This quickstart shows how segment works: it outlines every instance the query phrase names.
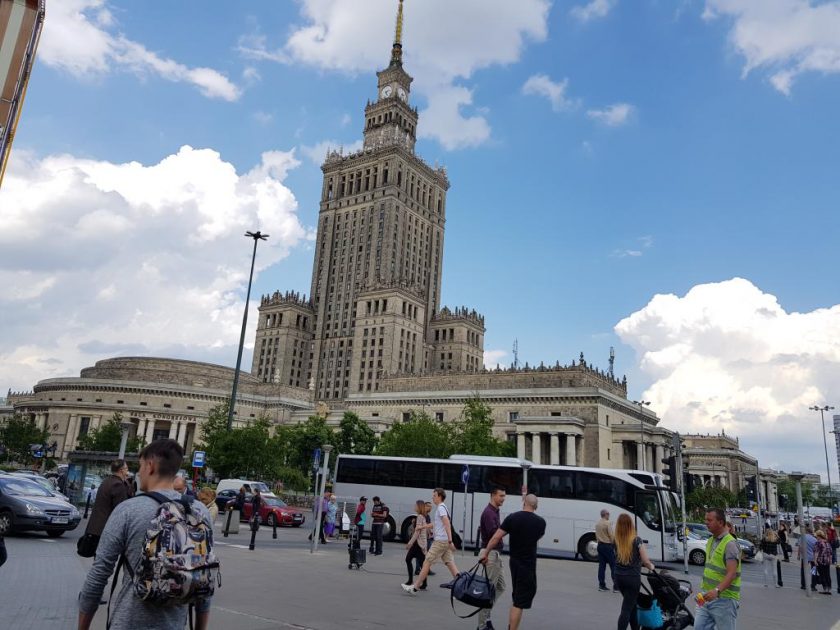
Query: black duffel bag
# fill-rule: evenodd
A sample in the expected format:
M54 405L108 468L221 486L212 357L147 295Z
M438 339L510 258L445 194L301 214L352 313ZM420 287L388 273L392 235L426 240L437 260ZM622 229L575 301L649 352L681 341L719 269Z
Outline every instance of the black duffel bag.
M100 536L94 534L86 533L77 540L77 554L82 557L87 558L93 557L96 553L98 546Z
M477 563L471 570L457 574L451 588L450 599L453 610L459 618L470 618L482 610L492 608L496 595L495 585L488 578L485 564ZM463 603L476 608L471 614L463 616L456 613L454 604L455 599ZM482 575L478 575L481 568Z

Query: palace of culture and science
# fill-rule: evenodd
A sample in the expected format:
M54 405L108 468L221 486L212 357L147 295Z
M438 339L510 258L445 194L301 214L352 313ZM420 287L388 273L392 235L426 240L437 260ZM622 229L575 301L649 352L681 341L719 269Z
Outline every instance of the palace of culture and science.
M325 158L310 292L280 291L261 297L251 373L241 375L236 404L238 424L265 414L278 424L298 422L317 412L336 425L345 411L353 411L379 433L421 411L444 423L458 418L467 399L478 396L492 408L497 435L516 442L518 454L537 463L632 468L662 469L661 459L669 453L672 435L651 411L627 399L627 383L591 366L582 355L568 364L486 369L483 362L485 318L468 307L448 308L440 305L449 178L443 168L432 168L415 153L418 113L411 100L412 78L403 66L402 2L389 64L377 74L376 97L364 106L364 148L348 155L332 150ZM9 392L8 405L50 430L61 458L75 449L79 437L119 412L147 442L160 437L176 438L190 451L209 409L229 399L234 370L223 366L164 358L120 357L101 360L75 377L40 380L30 392Z

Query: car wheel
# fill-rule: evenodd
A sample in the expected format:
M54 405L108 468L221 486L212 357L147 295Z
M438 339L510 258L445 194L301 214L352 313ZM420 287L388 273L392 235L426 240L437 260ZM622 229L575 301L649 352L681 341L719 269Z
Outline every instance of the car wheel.
M406 543L410 540L414 533L415 517L407 517L403 522L401 529L401 540Z
M395 522L393 518L389 515L384 525L383 540L387 542L393 542L396 538L397 531Z
M11 531L12 523L12 517L11 513L7 511L2 511L4 512L0 512L0 535L12 532Z
M578 553L586 560L592 562L598 562L597 542L595 535L590 533L583 536L578 543Z
M46 533L48 537L54 538L62 536L65 532L65 530L46 530Z
M693 550L689 555L689 560L692 564L697 565L705 565L706 553L702 550Z

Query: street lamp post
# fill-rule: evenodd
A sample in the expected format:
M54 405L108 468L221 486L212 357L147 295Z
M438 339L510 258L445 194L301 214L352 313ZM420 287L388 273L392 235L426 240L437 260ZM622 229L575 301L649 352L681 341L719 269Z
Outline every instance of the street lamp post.
M329 459L330 452L334 447L330 444L325 444L321 446L323 453L323 462L321 470L321 474L319 494L316 498L317 503L315 513L315 528L312 535L312 540L310 546L310 553L314 553L317 548L321 533L321 526L320 522L323 511L323 495L325 491L326 480L328 471Z
M649 401L640 400L633 402L638 405L640 410L640 427L641 449L642 456L641 463L641 470L646 470L646 460L644 436L644 406L648 406L652 403Z
M118 459L124 459L126 450L128 437L130 429L134 426L131 422L124 421L120 423L121 431L121 441L118 455Z
M232 427L232 425L242 356L246 329L248 312L255 260L258 241L267 239L269 235L263 234L259 231L253 232L247 231L244 236L254 239L254 241L250 271L244 311L236 365L228 414L227 427L229 431Z
M810 597L810 590L806 582L806 573L805 569L807 554L807 543L805 534L804 513L803 508L801 484L804 474L800 472L791 472L788 476L791 480L795 482L798 519L800 531L799 542L800 546L799 553L800 558L801 586L806 592L806 597Z
M836 507L832 490L830 475L829 460L827 446L827 442L824 418L824 412L836 409L833 406L825 405L821 407L816 405L808 408L810 410L819 411L821 418L824 443L826 466L829 500L832 508Z
M524 460L520 460L520 465L522 469L523 473L522 494L523 497L528 494L528 472L532 465L530 461Z

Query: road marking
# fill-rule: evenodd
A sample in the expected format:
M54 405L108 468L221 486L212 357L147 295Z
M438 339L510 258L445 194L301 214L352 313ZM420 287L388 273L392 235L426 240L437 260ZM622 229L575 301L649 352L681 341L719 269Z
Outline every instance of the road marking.
M249 545L236 544L232 543L227 543L218 541L214 541L214 545L219 545L237 548L244 549L250 549Z
M231 609L218 606L211 607L216 610L257 620L270 623L277 624L282 627L298 630L316 630L313 628L289 623L278 620L255 615Z
M46 538L42 539L39 539L43 542L49 543L53 543L58 542L54 539Z

